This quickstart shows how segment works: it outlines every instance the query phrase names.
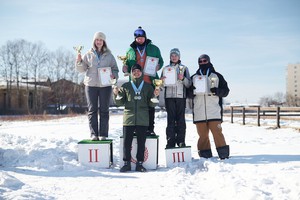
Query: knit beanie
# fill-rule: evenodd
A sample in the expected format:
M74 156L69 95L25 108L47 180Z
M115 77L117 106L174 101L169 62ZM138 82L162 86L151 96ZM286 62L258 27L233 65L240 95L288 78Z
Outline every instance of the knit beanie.
M136 69L140 69L138 70L142 71L142 67L138 64L136 64L132 66L131 71L135 70Z
M180 52L178 48L173 48L172 50L171 48L170 55L171 56L172 54L176 54L180 59Z
M105 41L106 39L106 37L104 33L102 32L96 32L94 35L93 41L95 41L97 39L101 39Z
M142 28L140 25L136 31L135 29L134 36L135 38L139 37L143 37L146 38L146 33Z
M203 54L201 55L200 55L198 59L198 63L199 63L201 59L205 59L209 62L207 63L210 63L210 57L208 55L204 54Z

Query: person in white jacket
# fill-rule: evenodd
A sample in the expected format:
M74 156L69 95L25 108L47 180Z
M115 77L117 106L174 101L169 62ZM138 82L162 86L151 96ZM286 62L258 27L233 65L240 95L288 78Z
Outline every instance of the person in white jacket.
M193 95L193 121L196 126L199 137L197 147L198 145L198 152L200 157L208 158L212 157L211 146L209 136L209 131L211 131L218 154L220 159L225 159L229 157L229 145L227 145L223 134L221 125L222 121L222 98L227 96L229 93L229 89L226 81L220 73L216 72L212 64L208 55L204 54L198 58L199 68L193 76L191 77L193 85L189 88L193 91L189 93Z
M85 91L88 107L88 114L89 126L92 140L104 140L108 137L109 123L109 109L110 101L112 94L112 86L109 84L103 84L100 79L100 73L104 73L105 71L110 69L111 73L111 80L115 79L115 82L118 78L118 74L119 70L115 59L111 52L107 47L106 38L105 34L101 32L95 32L92 43L92 47L82 58L81 54L78 54L75 65L76 70L79 72L85 72L84 84L85 86ZM99 113L99 119L97 118Z

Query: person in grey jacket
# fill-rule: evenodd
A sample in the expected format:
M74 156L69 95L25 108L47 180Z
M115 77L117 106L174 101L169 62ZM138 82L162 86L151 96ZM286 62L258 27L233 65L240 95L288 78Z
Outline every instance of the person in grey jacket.
M181 63L180 56L180 52L178 48L175 48L170 50L170 65L163 67L161 79L164 80L166 79L165 73L169 70L174 69L177 77L174 85L165 85L165 106L167 113L167 126L166 130L167 142L166 148L173 148L177 143L177 146L182 147L186 146L185 142L186 128L185 116L186 100L186 89L191 86L191 80L188 68Z
M199 68L196 72L191 78L192 78L193 85L190 87L193 98L193 121L196 126L199 137L198 142L198 152L200 157L208 158L212 157L212 154L209 136L209 130L212 133L217 152L220 159L224 159L229 158L229 145L227 145L223 134L221 125L222 121L222 98L227 96L229 93L229 89L226 81L220 73L216 72L212 64L208 55L204 54L198 58Z
M111 52L107 47L106 38L105 34L101 32L95 32L92 43L92 48L82 57L79 53L76 60L75 67L78 72L85 72L84 85L85 83L85 92L87 100L88 108L88 114L89 126L92 140L104 140L108 137L109 123L109 106L111 97L112 89L111 85L101 82L100 77L100 71L110 69L111 73L111 80L115 79L116 81L118 78L118 74L119 70L115 59ZM99 114L99 124L98 121L98 112Z

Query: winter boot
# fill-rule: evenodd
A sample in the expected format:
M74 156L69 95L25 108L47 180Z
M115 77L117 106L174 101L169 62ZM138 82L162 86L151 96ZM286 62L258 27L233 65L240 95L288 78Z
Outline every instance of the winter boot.
M220 147L216 148L217 151L220 159L222 160L224 159L228 159L229 157L230 150L229 149L229 145L227 145Z
M212 153L211 149L206 149L208 150L199 150L198 153L200 157L207 158L211 158L212 157Z
M182 142L178 144L178 147L186 147L186 144L183 142Z
M146 172L147 171L143 166L142 164L144 163L141 161L140 161L136 163L136 171L142 172Z
M98 141L99 139L99 137L95 135L92 135L91 138L92 141Z
M131 165L130 161L124 161L124 165L120 170L120 172L124 172L131 171Z
M175 146L175 139L169 138L168 137L167 142L166 148L174 148Z

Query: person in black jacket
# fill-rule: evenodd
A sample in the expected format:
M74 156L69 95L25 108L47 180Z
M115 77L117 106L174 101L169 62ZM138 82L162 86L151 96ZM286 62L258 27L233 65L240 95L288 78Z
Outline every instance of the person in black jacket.
M226 81L220 73L216 72L212 64L208 55L202 54L198 59L199 68L193 76L191 77L193 82L190 91L190 95L192 92L193 100L193 121L196 126L199 137L197 146L198 148L198 152L200 157L208 158L212 157L212 153L211 148L209 137L209 130L212 133L218 154L220 159L224 159L229 157L229 145L227 145L223 134L221 125L222 121L222 111L223 113L222 104L222 98L227 96L229 92L229 89Z

